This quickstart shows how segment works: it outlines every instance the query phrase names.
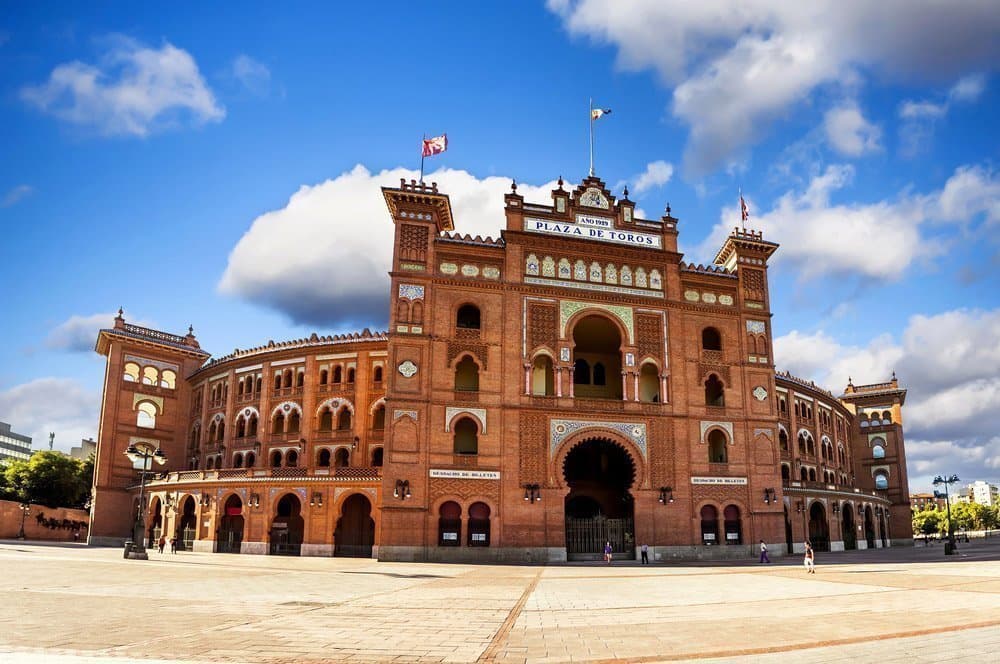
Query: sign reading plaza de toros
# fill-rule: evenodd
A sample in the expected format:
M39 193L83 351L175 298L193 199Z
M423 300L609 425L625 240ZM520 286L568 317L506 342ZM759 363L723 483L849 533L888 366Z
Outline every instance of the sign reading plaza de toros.
M563 223L528 217L524 218L524 230L528 232L583 238L633 246L662 249L662 238L658 236L639 232L617 230L612 227L610 221L603 218L577 214L576 223Z

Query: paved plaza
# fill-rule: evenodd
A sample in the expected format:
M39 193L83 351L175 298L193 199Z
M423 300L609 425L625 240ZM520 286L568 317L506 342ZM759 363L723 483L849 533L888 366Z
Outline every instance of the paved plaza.
M958 556L944 558L941 546L818 555L817 575L806 575L797 559L771 564L639 564L530 566L410 564L347 559L153 553L147 562L122 560L120 550L0 542L4 609L0 614L0 660L82 664L100 661L265 662L650 662L692 659L713 662L846 662L914 663L968 658L996 662L1000 652L1000 540L963 546Z

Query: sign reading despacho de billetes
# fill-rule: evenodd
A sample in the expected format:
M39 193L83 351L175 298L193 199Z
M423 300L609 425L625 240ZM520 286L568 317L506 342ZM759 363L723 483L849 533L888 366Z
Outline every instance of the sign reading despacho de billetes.
M529 232L602 241L631 246L662 249L662 240L661 236L631 231L624 231L611 228L599 227L593 222L604 221L600 218L579 216L576 223L563 223L534 218L524 218L524 230Z
M746 477L691 477L691 485L745 485L749 482Z
M475 479L500 480L500 471L494 471L462 470L460 469L429 469L429 477L434 478L465 479Z

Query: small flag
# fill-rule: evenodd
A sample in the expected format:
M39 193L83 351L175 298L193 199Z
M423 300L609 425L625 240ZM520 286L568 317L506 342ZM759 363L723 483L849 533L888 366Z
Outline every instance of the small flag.
M422 156L425 157L443 153L447 148L447 134L427 139L423 139L422 144Z
M612 112L611 109L603 109L598 108L594 109L591 109L591 120L596 120L601 118L602 116L610 114Z
M745 224L749 219L749 212L748 207L741 193L740 195L740 200L742 220Z

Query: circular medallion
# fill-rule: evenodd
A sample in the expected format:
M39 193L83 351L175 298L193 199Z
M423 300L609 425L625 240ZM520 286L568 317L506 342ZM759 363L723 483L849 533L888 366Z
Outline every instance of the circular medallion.
M410 360L406 360L398 365L398 370L400 374L407 378L410 378L416 374L418 369L416 365Z
M752 392L753 396L759 401L763 401L767 398L768 394L767 390L762 386L756 386Z

